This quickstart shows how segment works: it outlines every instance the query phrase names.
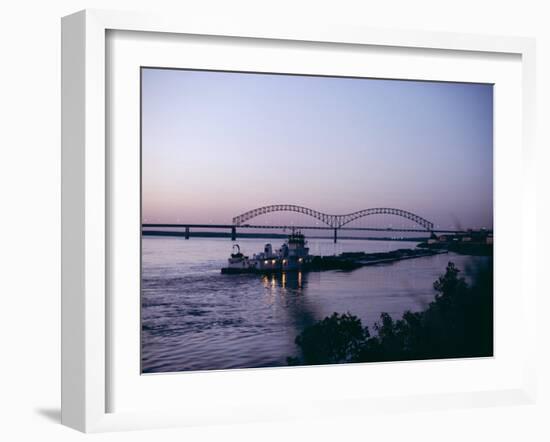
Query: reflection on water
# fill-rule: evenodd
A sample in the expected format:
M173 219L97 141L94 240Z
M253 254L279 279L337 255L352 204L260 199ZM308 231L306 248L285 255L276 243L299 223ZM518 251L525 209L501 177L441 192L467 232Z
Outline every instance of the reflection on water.
M423 310L434 297L432 284L443 271L448 261L453 260L461 270L481 259L450 254L407 260L387 265L361 268L351 272L335 271L279 274L275 275L223 275L219 272L231 250L232 243L226 239L214 239L166 237L143 237L142 297L142 372L154 372L276 366L286 365L286 357L295 355L297 351L294 339L305 327L335 312L349 312L360 317L364 324L372 326L382 311L399 318L405 310ZM416 243L345 240L335 245L329 240L310 240L311 253L325 255L350 251L375 252L414 247ZM250 255L263 249L265 240L257 239L238 240L243 253ZM272 240L274 247L280 247L281 240Z

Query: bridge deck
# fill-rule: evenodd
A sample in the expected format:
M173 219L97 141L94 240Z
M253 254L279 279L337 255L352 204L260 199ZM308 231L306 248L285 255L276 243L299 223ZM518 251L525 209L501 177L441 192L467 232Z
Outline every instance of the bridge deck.
M303 226L281 225L252 225L246 224L242 225L226 224L176 224L172 223L168 224L162 223L147 223L142 225L143 228L195 228L218 229L231 229L235 228L242 229L274 229L289 230L293 229L304 230L334 230L334 227L326 226ZM427 229L405 228L394 228L356 227L341 227L335 229L343 231L360 231L401 232L417 232L426 233ZM464 231L456 230L434 229L429 232L440 233L467 233Z

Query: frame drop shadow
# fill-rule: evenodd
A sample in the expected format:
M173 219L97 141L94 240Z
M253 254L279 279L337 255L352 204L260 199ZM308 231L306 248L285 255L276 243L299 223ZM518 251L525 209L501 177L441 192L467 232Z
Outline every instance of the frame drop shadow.
M34 411L39 415L48 420L55 423L61 423L61 410L58 408L39 408Z

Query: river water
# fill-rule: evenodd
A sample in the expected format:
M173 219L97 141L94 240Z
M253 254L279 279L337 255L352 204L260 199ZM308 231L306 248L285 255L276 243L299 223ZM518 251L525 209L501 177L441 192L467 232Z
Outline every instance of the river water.
M287 357L299 354L293 339L307 326L335 312L344 313L349 312L359 317L370 330L383 311L398 319L406 310L417 311L425 309L434 297L433 282L443 273L448 262L453 261L464 273L485 258L457 255L452 253L401 261L390 264L360 268L351 272L329 271L267 276L251 275L222 275L219 269L225 265L233 244L228 238L212 238L146 237L142 240L142 369L144 373L237 368L285 366ZM330 239L311 239L308 244L312 255L329 255L350 251L379 252L415 247L417 243L397 241L341 240L335 245ZM242 252L249 256L263 250L264 243L271 242L276 249L283 243L281 239L238 239Z

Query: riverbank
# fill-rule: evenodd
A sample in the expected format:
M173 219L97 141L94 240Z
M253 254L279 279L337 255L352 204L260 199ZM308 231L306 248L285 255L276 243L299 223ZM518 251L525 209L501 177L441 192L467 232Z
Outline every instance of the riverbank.
M434 250L432 251L443 250L465 255L476 256L493 256L493 244L474 242L460 242L450 242L434 243L432 244L425 242L420 243L417 247L427 250Z
M369 330L358 317L348 313L340 314L335 312L303 330L295 339L295 344L300 348L300 355L286 359L289 365L310 365L361 362L372 362L477 357L493 357L493 268L491 262L477 268L470 284L460 275L460 270L450 261L445 272L432 284L437 294L425 310L414 312L407 310L399 320L385 312L381 313L379 321Z

